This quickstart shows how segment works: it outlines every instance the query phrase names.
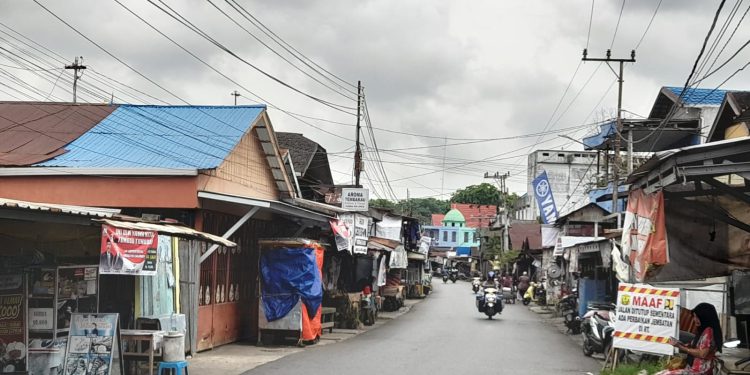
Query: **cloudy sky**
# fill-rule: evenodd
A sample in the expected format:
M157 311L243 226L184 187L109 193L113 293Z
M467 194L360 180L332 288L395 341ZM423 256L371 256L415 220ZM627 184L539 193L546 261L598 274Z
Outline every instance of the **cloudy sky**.
M617 87L614 74L603 64L580 61L583 48L587 47L591 56L601 56L611 46L614 57L625 57L637 46L637 63L626 65L623 105L629 116L647 115L661 86L683 86L718 7L719 0L624 0L596 0L583 0L556 1L328 0L238 1L244 9L289 45L311 60L301 63L223 0L163 0L176 12L245 62L210 43L145 0L38 1L89 39L85 39L32 1L0 1L0 91L1 100L71 100L70 72L59 69L65 61L81 55L90 69L83 77L80 101L97 102L107 101L112 93L120 103L232 105L232 90L240 92L239 104L267 103L276 130L302 133L328 149L335 181L351 184L354 115L356 82L362 80L373 131L385 172L397 197L405 199L407 187L412 197L445 195L466 185L484 182L483 172L510 172L509 189L521 193L526 191L526 156L533 149L580 149L578 144L558 136L567 135L577 139L592 131L595 122L615 115ZM363 183L375 190L373 196L388 197L369 136L365 136L367 165ZM20 65L11 52L18 53L27 37L50 51L38 52L35 63L48 70L33 72L11 68ZM750 52L746 51L699 87L713 88L749 60ZM742 23L718 60L722 61L747 40L750 29ZM741 90L750 86L747 73L741 72L722 87ZM728 0L717 25L721 26L737 2ZM723 40L727 39L747 7L741 5ZM130 13L128 9L189 51L195 58ZM254 69L250 64L300 91L294 91Z

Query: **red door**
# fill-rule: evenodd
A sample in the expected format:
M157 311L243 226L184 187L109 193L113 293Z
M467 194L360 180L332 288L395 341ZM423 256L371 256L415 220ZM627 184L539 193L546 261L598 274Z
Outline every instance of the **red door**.
M198 340L197 347L199 351L210 349L217 346L237 341L240 337L241 329L241 320L240 305L242 298L240 280L243 255L240 247L229 249L221 247L201 264L199 295L198 320Z

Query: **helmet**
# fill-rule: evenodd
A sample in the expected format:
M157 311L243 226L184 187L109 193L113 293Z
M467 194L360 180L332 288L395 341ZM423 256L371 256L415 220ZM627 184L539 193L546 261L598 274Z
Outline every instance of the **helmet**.
M494 278L495 274L495 272L493 271L489 271L488 274L488 278L490 279Z
M525 271L524 270L523 275L527 275L527 272Z

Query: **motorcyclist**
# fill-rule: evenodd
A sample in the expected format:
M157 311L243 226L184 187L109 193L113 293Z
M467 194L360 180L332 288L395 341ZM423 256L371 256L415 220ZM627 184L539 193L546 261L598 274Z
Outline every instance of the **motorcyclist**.
M487 277L484 281L482 285L482 288L489 288L487 287L493 288L497 288L497 284L495 278L495 272L493 271L489 271Z
M518 286L518 291L522 299L526 292L529 287L530 278L528 276L526 271L524 271L522 275L519 277Z

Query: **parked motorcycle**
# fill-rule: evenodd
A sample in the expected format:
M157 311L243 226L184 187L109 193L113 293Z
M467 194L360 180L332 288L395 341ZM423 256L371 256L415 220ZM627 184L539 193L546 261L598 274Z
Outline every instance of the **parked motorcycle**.
M481 284L481 279L478 277L474 277L472 280L472 289L474 293L477 293L479 291Z
M497 293L498 291L496 288L488 287L483 289L481 295L478 295L476 303L479 312L487 315L488 319L493 319L493 316L502 312L503 308L502 299L498 297Z
M523 304L528 305L532 301L540 305L546 305L546 291L544 287L541 283L531 282L523 297Z
M572 334L580 334L581 328L581 319L578 314L578 293L577 289L573 289L571 294L564 296L559 302L559 309L564 319L565 325Z
M583 336L583 355L590 356L594 353L607 353L611 350L613 333L615 329L615 306L611 304L601 304L593 303L589 305L587 313L584 316L581 325L581 329Z
M443 283L447 283L449 278L448 274L447 273L443 273L442 277L443 281Z

